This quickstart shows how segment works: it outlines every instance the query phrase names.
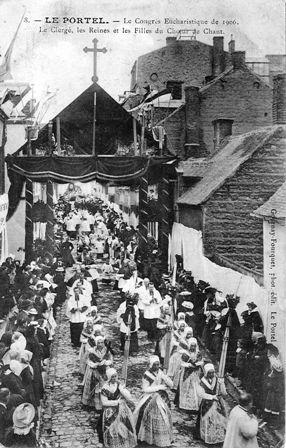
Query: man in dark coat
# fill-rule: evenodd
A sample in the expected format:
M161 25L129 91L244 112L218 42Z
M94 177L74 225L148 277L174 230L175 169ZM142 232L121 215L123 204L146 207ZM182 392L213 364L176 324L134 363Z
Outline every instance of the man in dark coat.
M8 415L7 404L9 397L10 393L8 388L1 388L0 391L0 443L5 444L9 427L9 420Z
M249 315L251 319L253 330L255 332L259 332L263 333L264 332L264 328L263 324L262 319L258 310L257 305L253 302L249 302L251 303L247 303Z
M6 370L4 371L2 376L1 379L2 386L9 389L10 392L14 394L21 395L24 399L25 393L25 389L22 383L22 381L20 377L20 364L18 361L12 360L10 363L10 367ZM14 373L18 370L19 370L19 374ZM15 364L15 369L14 367Z

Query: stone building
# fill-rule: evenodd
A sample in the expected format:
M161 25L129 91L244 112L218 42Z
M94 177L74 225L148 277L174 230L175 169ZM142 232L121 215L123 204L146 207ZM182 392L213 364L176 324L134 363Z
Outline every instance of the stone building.
M274 105L273 110L274 126L261 127L245 134L229 137L225 143L221 143L211 157L187 160L181 174L185 181L185 191L179 198L177 202L179 209L179 222L185 225L202 231L205 255L217 262L245 273L250 272L254 275L263 276L263 224L252 213L270 198L285 181L286 143L286 97L285 93L286 85L286 75L279 75L274 80Z
M232 38L228 45L228 52L224 50L224 38L216 35L213 39L213 46L194 40L177 40L171 37L167 38L167 46L144 55L138 58L132 70L131 89L133 93L124 103L124 107L133 113L136 118L144 116L145 125L150 128L159 127L163 128L165 135L164 150L183 159L191 157L201 157L212 153L217 147L222 139L231 134L241 134L260 127L272 124L272 91L270 86L267 82L252 71L247 64L245 52L241 51L235 51L235 42Z
M238 135L272 124L272 88L248 68L245 62L245 52L233 52L232 57L232 66L227 69L204 86L200 88L196 86L185 86L185 104L157 124L163 125L166 133L166 143L169 151L176 154L181 158L198 157L213 153L220 145L223 140L231 135Z
M148 86L153 90L161 91L167 87L167 82L173 90L176 96L184 95L183 88L186 85L195 84L202 87L211 78L218 75L226 69L231 66L231 55L235 50L235 41L232 36L228 44L227 52L224 49L224 38L216 35L213 39L213 46L209 45L194 39L189 40L179 39L175 37L167 37L165 46L140 56L134 63L131 72L130 92L141 92ZM266 81L272 85L272 80L274 76L285 71L286 67L286 55L272 55L267 55L263 58L247 58L246 63L248 67Z
M224 51L224 37L214 37L212 46L196 40L179 40L175 37L166 37L166 47L161 48L140 56L134 64L131 71L131 79L130 90L135 91L139 89L145 88L149 85L151 89L159 91L169 87L173 90L177 98L183 95L183 86L192 83L202 86L206 80L213 76L217 76L227 68L231 63L230 56L230 52L234 50L234 42L232 39L229 44L229 52Z
M266 327L266 335L268 341L278 346L285 366L286 362L285 344L286 342L286 308L285 304L286 288L285 266L286 260L286 181L266 203L262 204L258 209L254 211L254 215L261 219L263 223L263 241L264 263L264 286L268 293L268 309Z

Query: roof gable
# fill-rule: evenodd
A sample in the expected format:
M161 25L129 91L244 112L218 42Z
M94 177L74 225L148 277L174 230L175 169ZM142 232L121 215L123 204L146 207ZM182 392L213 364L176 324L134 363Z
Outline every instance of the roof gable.
M76 98L59 113L53 117L52 121L59 117L60 121L62 141L67 140L75 149L77 153L91 154L93 133L94 109L94 98L96 93L96 125L95 138L96 152L99 154L110 154L114 153L114 143L116 139L124 144L132 141L133 137L132 116L118 103L101 87L96 83L89 87ZM48 142L48 125L45 125L40 131L38 139L32 142L32 148ZM26 144L17 151L18 152L25 148ZM52 131L56 134L55 127Z
M244 134L232 137L228 143L211 157L209 167L204 176L196 185L191 188L180 197L177 202L178 204L195 205L199 205L205 202L228 178L232 177L244 162L251 158L253 154L265 144L275 135L279 136L280 131L285 128L282 126L273 126L263 128Z
M286 181L262 206L255 210L254 215L262 217L271 217L277 219L282 218L286 218Z
M238 70L234 70L233 66L230 66L223 72L207 84L200 89L200 93L203 94L208 92L213 86L217 84L218 81L222 81L229 76L230 76L235 72ZM270 89L271 88L269 84L264 81L261 77L254 72L246 65L244 65L242 69L239 70L242 72L242 76L248 76L252 78L256 81L269 88Z

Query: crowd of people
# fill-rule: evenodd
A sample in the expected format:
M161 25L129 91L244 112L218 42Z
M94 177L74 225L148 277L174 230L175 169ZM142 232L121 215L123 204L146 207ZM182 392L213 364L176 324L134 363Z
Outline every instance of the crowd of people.
M0 343L1 370L0 407L0 442L9 446L16 437L30 437L33 441L44 389L44 381L59 310L63 305L70 325L71 344L79 355L79 372L82 376L82 406L86 409L98 413L97 430L99 441L107 448L134 448L139 441L162 447L171 445L173 438L171 407L176 405L181 411L197 416L193 435L208 444L224 443L224 448L239 448L239 438L243 438L244 446L257 447L258 416L275 425L282 423L284 394L283 371L277 347L267 343L263 331L263 324L256 306L252 301L241 317L242 325L235 310L239 297L225 296L203 280L196 283L191 273L184 270L181 256L176 256L176 268L172 275L162 269L159 250L155 239L149 234L143 251L139 243L138 230L124 223L123 217L94 196L86 197L71 188L58 202L55 208L55 251L53 259L46 254L27 263L9 256L1 268L1 301L11 313ZM115 353L97 308L99 281L110 284L118 292L117 317L123 366L128 364L128 356L136 355L140 349L140 335L145 331L151 347L148 368L142 374L142 395L137 403L126 386L126 377L120 380L113 365ZM226 327L229 332L225 371L234 377L241 391L238 404L229 414L224 398L226 394L224 379L218 377L215 367L223 349Z
M6 325L0 341L0 380L1 384L0 393L0 442L8 445L13 443L15 438L27 437L31 442L35 441L35 430L39 415L39 409L44 391L44 381L50 355L50 347L55 333L56 325L55 318L58 307L66 300L64 278L61 271L56 269L51 276L52 268L49 264L49 260L33 261L29 264L22 264L11 257L7 257L2 272L5 280L1 285L1 293L4 298L4 303L11 302L12 309L6 318Z

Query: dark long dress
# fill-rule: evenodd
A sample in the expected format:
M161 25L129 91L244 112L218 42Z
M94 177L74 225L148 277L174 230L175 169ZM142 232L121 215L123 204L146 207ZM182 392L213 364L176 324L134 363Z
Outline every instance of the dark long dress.
M285 408L284 401L284 375L282 370L272 365L266 373L265 378L265 406L264 411L268 414L274 415L278 417Z
M206 320L202 335L202 340L207 348L213 353L214 349L212 345L213 340L213 336L212 335L215 329L217 323L213 314L210 314L206 319ZM222 310L221 309L220 305L216 304L217 303L208 302L206 309L206 311L211 312L219 312Z
M41 365L42 355L42 350L37 338L34 336L28 336L27 339L26 350L32 351L33 355L30 364L32 366L34 374L33 385L34 389L34 393L36 406L40 406L40 401L43 397L44 387L43 388L42 369Z
M9 368L4 374L1 379L2 385L2 387L8 388L12 394L14 394L21 395L24 399L25 393L25 389L22 383L22 382L21 378L12 372L11 372Z
M264 384L264 376L269 367L269 361L267 355L267 350L264 344L257 343L254 347L253 352L250 358L249 363L249 372L248 376L246 380L246 388L253 396L253 403L255 407L261 410L264 408L265 397Z
M61 249L61 254L63 259L64 265L67 267L72 267L75 261L71 253L71 252L73 249L73 245L69 242L65 242L64 244L63 242Z
M230 320L229 341L227 351L226 364L226 368L225 366L226 371L231 373L235 372L236 361L236 357L237 341L239 339L240 331L240 323L235 309L230 309L228 313L221 319L222 328L222 332L224 335L225 330L228 320L230 313ZM220 355L221 350L218 354Z
M34 391L33 382L33 375L31 371L29 365L22 370L21 375L22 383L25 389L26 394L25 395L25 401L31 403L35 407L36 407L36 403Z

